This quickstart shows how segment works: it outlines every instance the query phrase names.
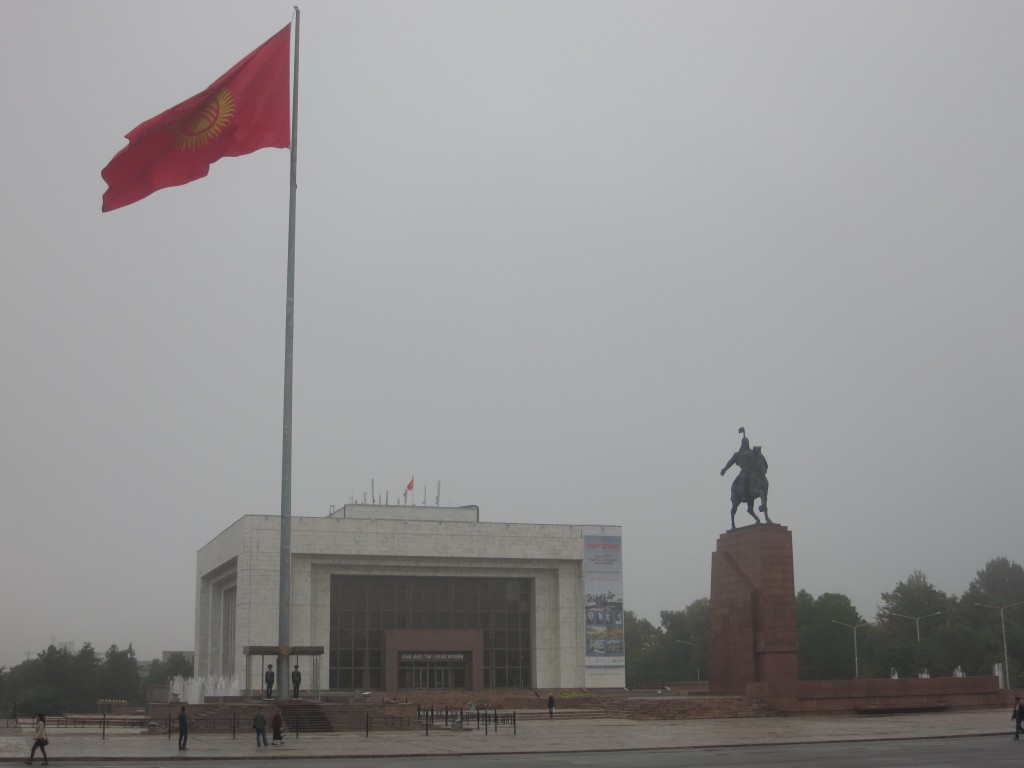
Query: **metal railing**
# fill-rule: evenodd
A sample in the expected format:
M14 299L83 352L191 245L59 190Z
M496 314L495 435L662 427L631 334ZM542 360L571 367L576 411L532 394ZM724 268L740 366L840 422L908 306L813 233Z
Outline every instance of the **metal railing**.
M417 719L424 728L427 736L431 727L440 727L460 729L471 727L475 718L476 730L480 730L482 725L486 735L492 729L496 732L500 726L512 726L513 734L517 734L517 718L516 711L508 712L500 712L496 709L491 710L479 709L465 713L462 709L456 710L447 708L441 709L417 707Z
M149 720L144 717L116 717L90 716L72 716L68 717L47 717L46 724L48 728L69 728L102 727L110 729L117 727L128 728L145 728Z

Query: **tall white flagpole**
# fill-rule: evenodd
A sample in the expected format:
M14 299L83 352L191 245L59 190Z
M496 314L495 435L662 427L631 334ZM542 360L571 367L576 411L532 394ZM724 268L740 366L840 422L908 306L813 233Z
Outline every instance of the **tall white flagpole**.
M290 655L291 530L292 389L293 369L294 301L296 208L298 94L300 11L297 5L294 9L293 40L294 45L290 153L290 180L286 314L283 425L280 544L278 657L277 662L277 698L282 701L288 697L287 660Z

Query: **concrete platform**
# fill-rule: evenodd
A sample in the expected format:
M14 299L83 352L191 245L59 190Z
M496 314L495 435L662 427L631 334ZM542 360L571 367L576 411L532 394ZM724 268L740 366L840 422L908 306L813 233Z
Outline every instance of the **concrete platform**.
M575 720L546 719L522 721L514 735L512 728L502 726L498 731L434 729L399 732L344 733L300 735L298 739L287 733L284 746L256 747L254 731L247 730L235 739L225 734L190 734L188 751L178 751L176 736L116 732L103 739L99 733L51 728L48 752L52 763L64 760L129 761L259 758L273 759L464 755L492 753L581 752L766 745L999 735L1013 737L1009 709L966 712L841 717L811 716L654 721L607 719ZM27 758L31 743L28 733L17 734L7 731L0 735L0 763L19 762Z

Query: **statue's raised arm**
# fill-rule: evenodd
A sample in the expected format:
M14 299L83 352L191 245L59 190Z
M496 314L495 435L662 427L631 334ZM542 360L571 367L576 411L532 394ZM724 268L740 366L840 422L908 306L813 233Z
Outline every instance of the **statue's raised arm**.
M720 471L720 476L724 476L727 471L733 466L739 464L737 458L740 454L738 452L733 454L733 455L726 464Z

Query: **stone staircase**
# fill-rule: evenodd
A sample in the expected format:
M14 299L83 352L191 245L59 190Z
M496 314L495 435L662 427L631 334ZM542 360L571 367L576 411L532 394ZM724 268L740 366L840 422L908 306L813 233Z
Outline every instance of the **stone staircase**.
M324 711L324 706L315 701L291 700L285 702L269 701L256 701L240 703L223 703L205 707L191 717L191 727L197 731L220 731L231 730L233 721L240 732L250 730L252 721L259 707L262 707L267 720L267 733L271 733L270 724L275 708L280 708L284 719L286 732L299 733L330 732L334 730L331 720Z
M330 732L336 730L333 722L325 710L325 706L315 701L291 700L281 706L282 715L285 721L285 730L294 733L305 733Z
M326 703L321 706L324 715L328 720L333 731L362 731L368 727L372 730L413 728L418 727L415 706L391 704L371 704L359 702L351 703Z

